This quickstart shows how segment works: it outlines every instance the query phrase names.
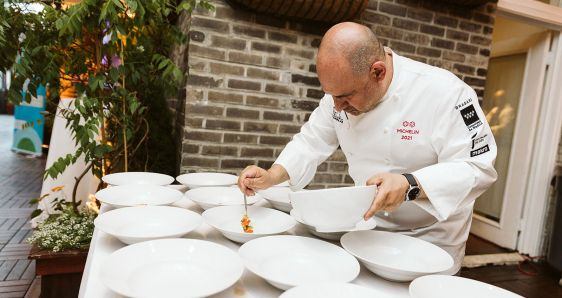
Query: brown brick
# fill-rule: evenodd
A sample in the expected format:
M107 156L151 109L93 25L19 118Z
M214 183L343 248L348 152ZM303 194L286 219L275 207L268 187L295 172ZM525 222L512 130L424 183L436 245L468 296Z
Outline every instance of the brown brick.
M421 2L420 0L396 0L395 2L398 4L402 4L406 6L408 6L408 10L416 8L420 6Z
M267 148L252 148L244 147L246 148L241 148L241 157L273 157L273 153L274 153L273 149Z
M201 46L191 43L189 46L189 53L190 57L192 55L198 57L209 58L219 60L224 60L226 55L226 52L222 50L214 49L202 46Z
M187 155L182 158L182 166L187 167L197 167L214 168L218 168L219 160L215 158L204 158L197 155L193 156L194 155Z
M342 150L340 149L338 150L337 150L330 156L329 160L332 161L337 161L346 162L347 160Z
M202 61L198 59L200 58L194 57L191 58L189 62L189 70L191 71L204 72L202 73L207 72L206 67L206 61Z
M182 146L182 152L184 153L188 153L195 154L199 153L199 149L200 147L196 145L187 143L183 143Z
M464 62L465 60L465 55L458 53L450 51L444 51L443 54L443 59L458 62Z
M476 54L478 51L478 47L462 43L457 43L456 50L463 53L472 54Z
M259 82L242 80L234 79L229 79L228 82L228 86L229 88L240 89L257 91L261 90L261 85Z
M242 95L229 92L227 93L219 92L210 90L208 94L208 99L211 101L215 102L232 103L242 103L243 101L243 97Z
M482 97L484 96L484 89L480 88L472 88L474 89L476 94L479 98L479 101L482 101Z
M306 100L291 100L291 105L294 109L306 111L313 111L319 104L319 102Z
M243 109L237 108L232 108L228 107L226 111L226 116L229 117L239 118L256 119L259 117L260 112L256 110Z
M347 163L334 162L330 162L329 165L329 170L332 171L343 172L347 172L348 167L347 164Z
M478 68L477 71L477 75L479 76L486 77L487 75L487 69L482 68Z
M434 19L434 24L440 25L453 28L456 28L459 22L459 20L455 18L444 16L436 16Z
M416 53L417 51L417 54L427 57L440 57L442 51L437 49L422 47L418 47Z
M244 73L244 68L240 66L232 64L220 63L216 63L212 62L211 61L210 66L211 73L216 74L225 75L223 74L228 74L242 76Z
M490 56L490 50L488 49L481 49L479 52L479 54L483 56L488 57Z
M485 85L485 79L478 78L474 77L465 76L464 78L464 82L471 86L475 86L484 87Z
M445 29L436 26L426 25L422 24L420 27L420 32L429 34L437 36L444 36L445 30Z
M256 24L257 23L258 24L276 27L280 28L284 28L286 24L286 21L282 18L278 18L259 13L255 15Z
M273 165L274 161L269 161L259 160L257 164L258 164L258 166L264 169L269 169Z
M215 17L219 19L225 19L236 20L251 21L253 16L254 15L244 10L238 9L233 9L229 7L231 6L215 6L215 8L216 12Z
M239 63L244 64L249 64L258 65L262 64L262 57L261 55L249 54L237 52L229 52L228 56L228 60L231 62Z
M292 74L291 79L292 83L302 83L311 86L320 86L320 82L318 80L316 76L306 76L298 74Z
M410 32L405 32L403 41L415 44L419 46L422 45L429 45L431 37L425 34L421 34Z
M427 58L409 54L406 54L402 55L413 60L418 61L423 63L427 63Z
M322 90L312 89L307 89L306 93L306 97L311 98L317 99L321 99L325 94Z
M233 33L240 35L253 37L260 38L265 38L266 31L262 29L257 28L248 26L234 24L232 28Z
M483 30L483 34L487 35L491 35L493 32L493 27L489 26L484 26Z
M354 184L354 180L350 177L352 176L346 175L345 175L344 179L344 183L353 184Z
M285 51L286 54L291 56L300 57L308 59L313 59L314 57L314 51L302 49L286 48Z
M464 32L448 29L446 35L447 38L450 39L465 41L468 41L469 35L469 34Z
M211 87L216 87L220 86L223 80L221 79L216 79L212 77L203 76L192 74L190 74L187 78L187 84L189 85L202 86L210 88Z
M331 26L327 23L323 23L310 21L301 21L297 22L289 22L289 29L292 30L308 34L310 34L322 36L330 27Z
M311 41L310 45L315 48L318 48L321 42L321 39L319 38L313 38Z
M198 118L192 117L192 115L189 116L191 117L187 117L185 121L186 126L190 128L203 128L203 120L202 118Z
M494 17L484 14L477 12L475 12L473 18L474 21L487 24L491 24L490 25L494 23Z
M459 73L463 74L474 75L475 69L474 67L465 65L458 64L454 64L453 69L455 73Z
M398 41L391 41L391 43L390 44L392 49L395 50L399 53L415 53L416 46L415 48L415 46L411 44Z
M377 24L377 26L385 26L390 25L391 21L391 18L385 15L376 13L368 10L367 10L361 15L361 19L367 22Z
M407 15L407 17L416 20L429 23L432 19L434 14L430 11L422 9L408 8Z
M224 143L238 143L253 144L257 144L258 138L259 137L255 135L241 134L235 134L225 133L224 136Z
M316 73L316 66L315 64L311 64L310 66L309 64L309 72Z
M186 100L191 102L198 101L202 99L203 99L204 95L202 90L198 90L194 88L190 87L186 89Z
M237 156L238 151L237 148L233 147L224 146L208 145L204 145L201 150L201 154L204 155L208 155L229 156Z
M424 1L420 4L422 4L422 7L431 11L445 13L447 13L449 5L443 5L445 4L441 1Z
M191 41L202 42L205 40L205 35L203 32L199 31L198 31L193 30L189 32L189 37Z
M343 180L343 175L339 174L316 174L314 178L314 181L317 183L341 183Z
M256 78L270 80L278 81L280 76L279 72L269 70L254 68L248 68L247 71L247 76L252 78Z
M211 37L211 45L215 47L221 48L225 48L237 50L244 50L246 47L246 41L242 39L238 39L230 37L216 36L216 35Z
M277 54L281 52L281 48L280 46L267 43L256 42L252 42L251 47L252 50L257 51L272 53Z
M287 121L292 122L293 120L293 114L287 113L274 112L268 111L264 111L263 118L264 120L268 120Z
M394 18L392 23L393 27L404 29L410 31L418 31L420 24L416 22L405 19L398 18Z
M279 128L279 133L284 134L295 134L299 132L300 132L301 125L280 125Z
M401 6L383 2L379 3L379 11L384 12L392 15L405 17L407 11L406 7Z
M376 27L375 33L377 36L387 37L391 39L398 39L398 40L402 39L404 32L401 30L395 29L391 27L385 27L379 26L381 27Z
M283 33L272 31L271 31L267 33L268 35L268 39L274 41L292 43L297 43L298 39L297 35Z
M221 162L221 168L226 169L242 169L249 165L254 164L253 160L247 159L223 159Z
M431 42L431 46L444 49L454 49L454 42L447 40L437 38L433 38Z
M224 108L210 105L195 104L197 105L188 105L186 109L188 113L205 115L210 116L223 116L223 112Z
M260 144L273 145L286 145L291 139L290 137L274 136L260 136L259 141Z
M279 107L279 100L274 98L260 97L259 96L247 95L246 98L246 104L248 105L266 107Z
M267 57L266 60L265 65L272 68L286 69L288 68L290 64L290 60L285 58L269 57Z
M491 38L489 38L478 36L473 35L470 39L471 44L475 44L479 45L488 46L491 44Z
M195 131L189 130L191 131L185 131L184 134L184 139L187 140L203 141L210 142L220 142L222 137L220 133L208 131Z
M461 21L459 25L459 27L461 30L475 33L478 33L482 31L482 25L479 24L466 21Z
M278 124L274 124L255 122L245 122L243 127L243 131L248 132L263 132L268 133L275 134L277 130Z
M465 8L467 7L457 6L450 6L448 12L449 10L449 15L454 16L452 17L467 19L471 19L473 14L473 10L469 9Z
M268 83L267 82L265 90L266 92L275 93L281 94L294 95L294 90L291 86Z
M196 16L192 18L192 22L191 24L192 28L201 27L202 27L210 31L221 32L219 33L228 34L229 32L229 27L227 22L220 21L216 19L212 19L202 18Z
M230 130L239 131L241 126L241 123L237 121L222 120L208 119L207 119L205 124L207 129L218 130Z

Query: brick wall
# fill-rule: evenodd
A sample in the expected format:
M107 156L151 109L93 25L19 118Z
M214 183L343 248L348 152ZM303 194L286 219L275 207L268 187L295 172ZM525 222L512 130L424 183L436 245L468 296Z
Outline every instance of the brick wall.
M297 133L323 95L315 73L315 55L322 35L329 26L323 25L283 20L232 9L225 1L215 0L216 11L212 12L196 11L193 15L189 31L190 43L187 56L189 73L185 90L185 108L181 154L181 172L196 171L218 171L238 174L245 166L253 163L268 169L293 134ZM490 49L490 45L496 5L492 3L472 9L431 1L401 0L371 0L366 10L356 21L369 26L385 44L402 55L450 70L471 85L481 98L483 92ZM348 175L345 157L339 149L328 161L320 165L310 188L342 186L353 182Z

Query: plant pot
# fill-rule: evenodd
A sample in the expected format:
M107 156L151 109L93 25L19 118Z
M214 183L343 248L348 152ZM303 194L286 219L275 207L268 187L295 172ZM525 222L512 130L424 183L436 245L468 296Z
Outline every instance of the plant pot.
M54 252L40 249L34 246L31 250L28 258L36 261L36 275L41 275L41 298L73 298L78 297L82 275L85 265L88 253L88 249L84 249L68 250L60 252Z

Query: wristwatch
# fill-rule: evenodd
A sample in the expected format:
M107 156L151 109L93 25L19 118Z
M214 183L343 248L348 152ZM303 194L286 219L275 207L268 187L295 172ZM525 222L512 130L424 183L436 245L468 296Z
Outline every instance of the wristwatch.
M403 173L405 174L402 174L407 180L409 184L409 188L406 192L405 197L405 201L411 201L416 199L419 195L421 191L414 176L413 175L408 173Z

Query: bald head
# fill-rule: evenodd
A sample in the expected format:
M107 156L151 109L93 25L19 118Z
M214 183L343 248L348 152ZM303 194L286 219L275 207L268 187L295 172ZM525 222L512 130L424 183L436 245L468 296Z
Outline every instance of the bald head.
M368 72L372 63L383 59L384 53L382 46L372 31L367 27L356 23L348 22L344 22L335 25L328 30L324 36L321 42L318 53L317 63L320 67L324 63L333 63L337 61L348 63L354 75L364 74Z

